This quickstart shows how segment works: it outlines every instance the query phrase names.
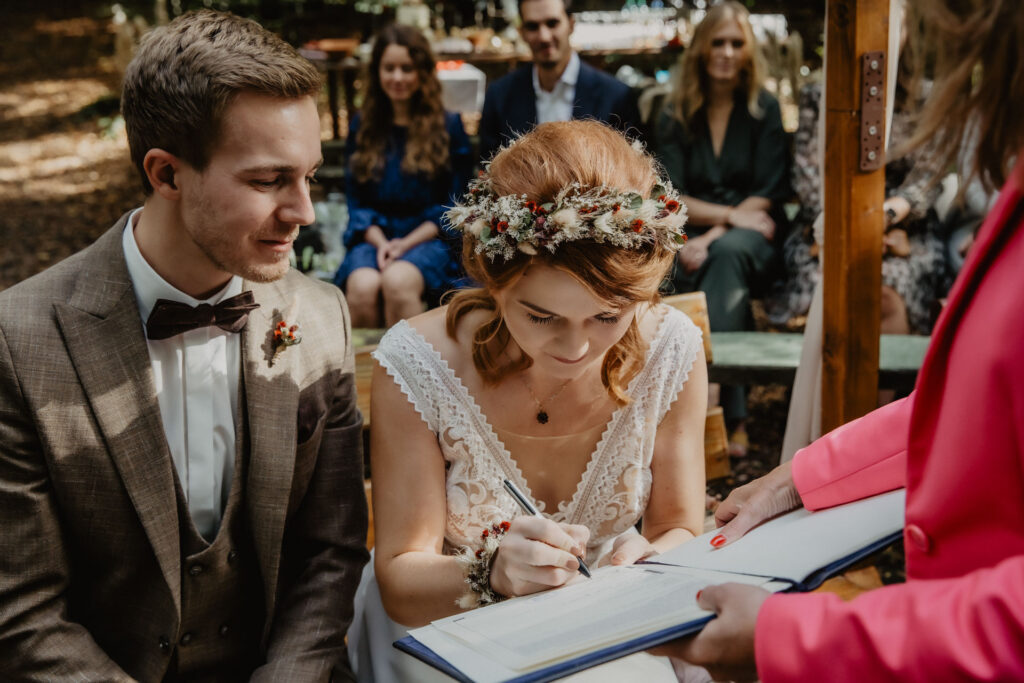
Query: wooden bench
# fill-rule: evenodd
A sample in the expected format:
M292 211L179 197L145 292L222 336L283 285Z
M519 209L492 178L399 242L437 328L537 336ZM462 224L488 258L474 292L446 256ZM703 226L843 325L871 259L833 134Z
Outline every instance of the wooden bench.
M368 453L370 417L370 396L373 365L371 354L385 330L375 329L353 329L353 342L355 349L356 381L358 404L364 418L364 442ZM728 476L731 472L728 454L727 437L722 409L717 406L708 409L705 422L704 449L706 476L709 480ZM687 314L703 332L705 356L711 361L711 335L708 325L706 300L702 291L665 297L664 301Z
M800 360L803 344L803 333L739 332L711 332L710 338L715 354L714 362L709 364L709 381L727 384L781 384L792 385ZM879 388L908 391L912 388L931 337L914 335L882 335L880 341Z

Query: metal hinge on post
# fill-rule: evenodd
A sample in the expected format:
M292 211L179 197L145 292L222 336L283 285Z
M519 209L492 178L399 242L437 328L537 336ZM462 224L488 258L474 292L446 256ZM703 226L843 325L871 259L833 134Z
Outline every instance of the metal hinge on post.
M885 118L885 72L886 68L885 51L873 51L862 54L861 86L860 137L861 141L859 167L861 171L872 171L881 168L885 163L884 144Z

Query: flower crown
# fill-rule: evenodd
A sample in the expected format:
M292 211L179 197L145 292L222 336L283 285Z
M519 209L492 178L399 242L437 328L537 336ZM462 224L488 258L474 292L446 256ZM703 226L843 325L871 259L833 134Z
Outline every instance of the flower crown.
M625 192L602 186L585 189L578 181L563 189L552 202L541 204L527 200L525 195L496 195L486 174L471 182L464 200L446 212L446 218L453 229L471 234L478 240L474 251L486 254L492 262L498 255L508 262L518 251L535 256L542 247L553 253L561 243L588 238L599 243L609 243L627 249L635 249L645 244L658 243L673 252L681 248L687 240L683 227L686 221L686 208L677 192L666 182L655 185L648 200L635 191Z

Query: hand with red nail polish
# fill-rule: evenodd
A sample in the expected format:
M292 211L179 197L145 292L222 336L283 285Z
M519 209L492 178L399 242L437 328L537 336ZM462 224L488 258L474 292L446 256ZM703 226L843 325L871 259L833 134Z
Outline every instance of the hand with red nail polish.
M757 525L778 515L801 506L801 501L792 478L791 463L787 462L777 467L765 476L733 490L727 498L719 504L715 512L716 525L720 527L719 534L711 539L710 543L715 549L720 548L740 538Z

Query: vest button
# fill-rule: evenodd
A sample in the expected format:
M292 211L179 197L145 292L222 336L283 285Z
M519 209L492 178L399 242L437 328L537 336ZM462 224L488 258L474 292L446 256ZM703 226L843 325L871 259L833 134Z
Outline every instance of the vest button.
M199 564L192 564L188 570L190 575L194 577L199 575L203 573L204 569L203 565Z
M928 553L931 547L931 540L925 531L918 524L907 524L905 531L906 537L917 550L923 553Z
M187 632L182 635L179 642L183 646L187 646L192 642L193 636L192 632Z
M239 554L237 550L230 550L227 555L227 559L230 564L234 564L237 560Z
M226 637L230 632L230 626L227 624L222 624L219 629L219 633L221 637Z
M171 646L169 639L165 636L160 636L158 640L158 646L161 652L166 654L170 652Z

